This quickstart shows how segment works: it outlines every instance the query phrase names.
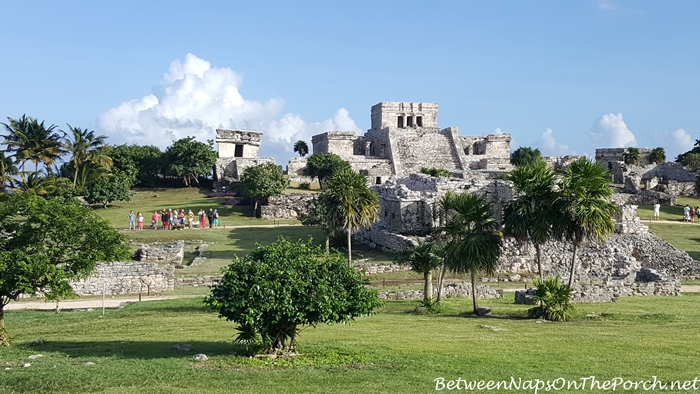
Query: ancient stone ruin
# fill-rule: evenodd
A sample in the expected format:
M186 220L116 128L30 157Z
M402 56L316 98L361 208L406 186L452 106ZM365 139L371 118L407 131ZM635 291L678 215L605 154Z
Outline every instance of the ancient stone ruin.
M313 153L334 153L350 163L353 169L367 176L372 184L382 184L391 176L406 176L413 173L418 173L422 167L443 169L454 173L471 170L507 170L512 167L509 162L511 138L509 134L490 134L486 136L459 136L457 127L440 128L437 123L438 115L438 104L418 102L381 102L371 107L371 127L362 137L351 131L329 131L312 137ZM294 180L301 179L306 159L296 157L288 164L287 173Z
M184 258L184 248L185 242L181 240L169 244L161 245L149 245L145 244L135 252L135 260L143 262L154 262L164 264L181 265Z
M111 263L98 263L93 273L83 280L71 282L71 286L77 295L103 295L114 295L144 293L143 294L173 291L175 282L173 266L159 267L158 263L136 262L113 262Z
M612 172L612 182L624 186L621 194L615 197L615 202L639 205L652 205L658 202L663 205L674 205L677 197L686 196L696 196L695 183L697 179L697 174L681 164L676 162L650 163L649 159L650 149L639 148L641 155L641 163L637 165L624 163L623 156L626 150L625 148L605 148L596 150L596 161L605 168Z
M261 141L262 133L260 132L245 130L240 130L216 129L217 136L216 141L218 148L218 157L215 166L215 175L218 186L226 186L233 182L238 182L245 169L248 167L266 163L275 163L273 158L258 158L258 152Z

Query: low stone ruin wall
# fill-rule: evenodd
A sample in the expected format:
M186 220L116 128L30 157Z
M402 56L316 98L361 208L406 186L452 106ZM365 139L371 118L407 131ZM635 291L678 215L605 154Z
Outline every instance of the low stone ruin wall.
M175 282L178 287L183 286L190 286L194 287L203 286L212 286L218 283L221 279L223 275L204 275L206 276L192 277L179 277L175 278Z
M379 265L377 264L353 264L353 268L367 275L371 275L385 273L395 272L410 271L411 267L410 265L390 264Z
M165 264L181 265L184 258L184 248L185 242L181 240L168 244L153 246L144 244L142 247L137 250L134 257L137 261L146 262L153 262Z
M471 282L462 282L458 283L446 284L443 289L443 297L448 298L467 298L471 299ZM404 291L382 292L378 293L379 298L397 300L423 299L423 290L402 290ZM503 289L493 289L488 286L481 284L476 284L476 291L477 299L488 299L503 298ZM438 291L436 287L433 288L433 296L436 297Z
M681 296L681 284L680 280L663 278L655 270L643 269L636 273L635 281L624 279L610 280L603 283L575 284L571 301L581 303L604 302L617 301L620 297L639 296ZM526 290L517 290L515 293L515 304L534 304L534 289L531 288Z
M290 193L269 197L267 205L261 205L261 218L266 220L281 219L297 219L300 214L305 212L308 201L314 200L318 194L315 193Z
M77 295L102 295L104 288L105 295L135 294L140 292L147 293L155 293L174 290L174 267L170 266L160 268L157 263L137 262L114 262L112 263L98 263L95 270L90 276L83 280L71 282L71 286Z

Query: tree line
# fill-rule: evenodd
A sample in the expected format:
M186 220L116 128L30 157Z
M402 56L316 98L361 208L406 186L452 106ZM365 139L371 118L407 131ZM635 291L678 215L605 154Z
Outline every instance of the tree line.
M207 179L212 172L217 157L211 140L206 143L196 141L193 136L176 140L162 152L157 146L121 145L107 145L107 136L97 135L94 131L69 125L65 131L53 124L49 125L33 117L23 115L16 119L8 117L6 123L2 123L4 148L0 153L0 180L3 188L18 192L30 191L42 195L82 195L91 203L99 202L105 205L109 202L128 199L128 191L135 186L147 187L162 186L199 186L201 179Z

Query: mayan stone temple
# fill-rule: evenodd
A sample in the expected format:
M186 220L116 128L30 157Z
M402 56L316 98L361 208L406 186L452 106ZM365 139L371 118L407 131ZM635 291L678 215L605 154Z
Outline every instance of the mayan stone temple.
M240 130L216 129L217 134L216 141L218 148L218 157L215 166L215 175L218 184L224 186L239 180L245 169L245 168L265 163L274 163L274 158L259 158L258 154L262 133L248 130Z
M512 168L509 162L511 138L509 134L491 134L479 137L467 136L459 136L457 127L438 128L438 104L418 102L381 102L371 107L371 127L364 136L358 136L354 131L329 131L312 137L313 153L334 153L351 163L353 169L368 176L372 184L382 184L391 176L406 176L413 173L419 173L421 168L441 168L455 174L472 170L492 170L503 171ZM291 161L287 171L292 177L296 175L301 176L306 161L300 159Z

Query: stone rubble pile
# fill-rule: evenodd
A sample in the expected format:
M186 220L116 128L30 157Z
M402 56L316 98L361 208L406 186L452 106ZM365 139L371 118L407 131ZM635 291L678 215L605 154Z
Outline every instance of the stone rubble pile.
M261 205L261 218L266 220L281 219L297 219L300 214L306 211L306 206L307 202L315 199L317 195L316 193L288 193L283 195L269 197L266 205Z

